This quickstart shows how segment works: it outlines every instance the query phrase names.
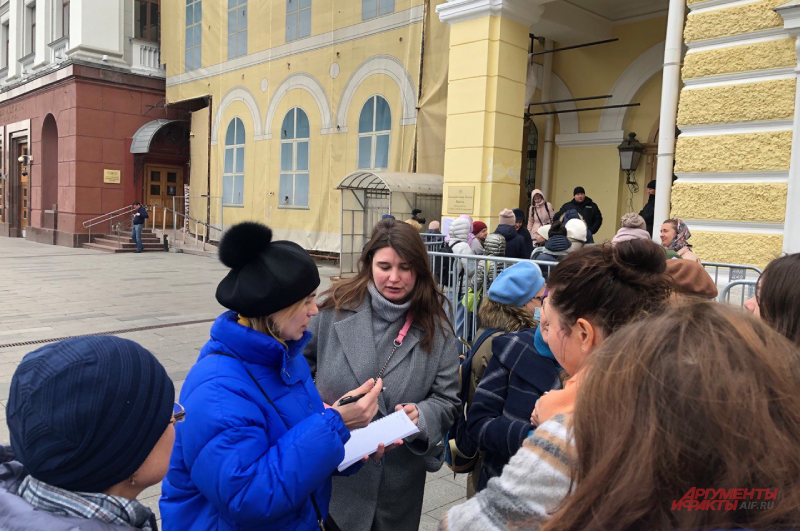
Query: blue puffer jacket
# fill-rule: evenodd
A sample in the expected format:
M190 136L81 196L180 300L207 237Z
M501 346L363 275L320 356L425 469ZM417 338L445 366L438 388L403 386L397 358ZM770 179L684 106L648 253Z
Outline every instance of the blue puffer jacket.
M288 343L288 350L271 337L239 324L236 312L226 312L212 325L211 336L183 384L179 400L186 410L185 422L179 423L169 471L163 483L160 508L164 531L237 530L245 529L276 530L315 530L319 527L310 497L313 492L323 516L327 516L331 490L331 477L344 456L344 443L351 437L337 411L324 408L301 351L312 337L307 331L301 340ZM276 406L272 407L247 373L243 362ZM218 352L226 353L239 359L213 354Z

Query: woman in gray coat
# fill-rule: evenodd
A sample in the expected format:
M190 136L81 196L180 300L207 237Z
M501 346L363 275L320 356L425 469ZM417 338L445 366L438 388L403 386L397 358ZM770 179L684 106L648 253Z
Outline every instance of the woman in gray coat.
M407 439L396 449L388 451L381 462L369 464L352 477L334 478L330 513L342 530L417 531L420 521L426 473L441 468L444 448L442 441L454 419L458 405L458 347L449 321L443 310L446 300L437 287L429 268L426 250L418 234L407 224L387 220L379 222L362 254L358 276L339 282L323 294L319 312L308 327L313 337L305 352L321 396L329 404L369 379L381 377L384 385L376 420L402 408L418 426L420 433Z

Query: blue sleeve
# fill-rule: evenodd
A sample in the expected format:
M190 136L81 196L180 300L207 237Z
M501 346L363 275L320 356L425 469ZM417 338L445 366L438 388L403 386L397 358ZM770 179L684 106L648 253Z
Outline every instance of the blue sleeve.
M508 458L514 455L520 448L528 432L533 428L529 422L516 421L504 416L503 412L508 392L510 372L498 360L498 355L493 355L476 391L473 402L467 413L467 432L471 440L475 441L481 451L489 452Z
M331 410L311 415L283 434L273 445L267 433L274 428L283 432L284 428L277 414L264 416L257 404L243 392L239 381L234 378L215 378L195 389L184 405L189 410L205 411L204 415L187 415L181 426L184 460L199 491L231 522L244 527L261 527L300 508L315 490L331 477L344 456L344 445L350 435L337 411Z
M141 210L140 208L140 213L142 218L145 219L149 218L149 213L148 215L147 209L142 208Z

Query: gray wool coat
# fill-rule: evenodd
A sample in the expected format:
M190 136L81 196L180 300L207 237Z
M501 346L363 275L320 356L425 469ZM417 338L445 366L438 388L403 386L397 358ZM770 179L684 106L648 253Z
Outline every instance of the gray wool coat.
M383 464L379 466L370 461L357 473L349 477L334 477L330 513L340 528L350 531L417 531L420 521L426 473L442 466L444 446L440 444L453 421L459 404L458 349L456 339L449 330L438 332L431 352L426 352L420 347L424 333L420 326L413 324L403 343L391 359L384 375L384 389L379 398L379 410L376 419L394 412L396 404L415 403L419 411L420 434L406 440L402 446L386 453ZM391 351L376 352L369 293L355 311L326 309L312 319L308 330L314 335L305 352L323 402L331 404L369 379L376 377ZM390 327L391 336L396 336L404 323L402 319Z

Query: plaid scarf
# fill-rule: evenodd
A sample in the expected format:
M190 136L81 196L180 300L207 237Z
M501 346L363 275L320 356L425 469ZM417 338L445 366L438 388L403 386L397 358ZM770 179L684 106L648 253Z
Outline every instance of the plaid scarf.
M114 525L127 526L146 531L158 531L155 516L152 511L135 500L129 500L121 497L97 493L81 493L73 492L49 485L28 475L21 484L17 494L37 509L63 516L91 519Z

